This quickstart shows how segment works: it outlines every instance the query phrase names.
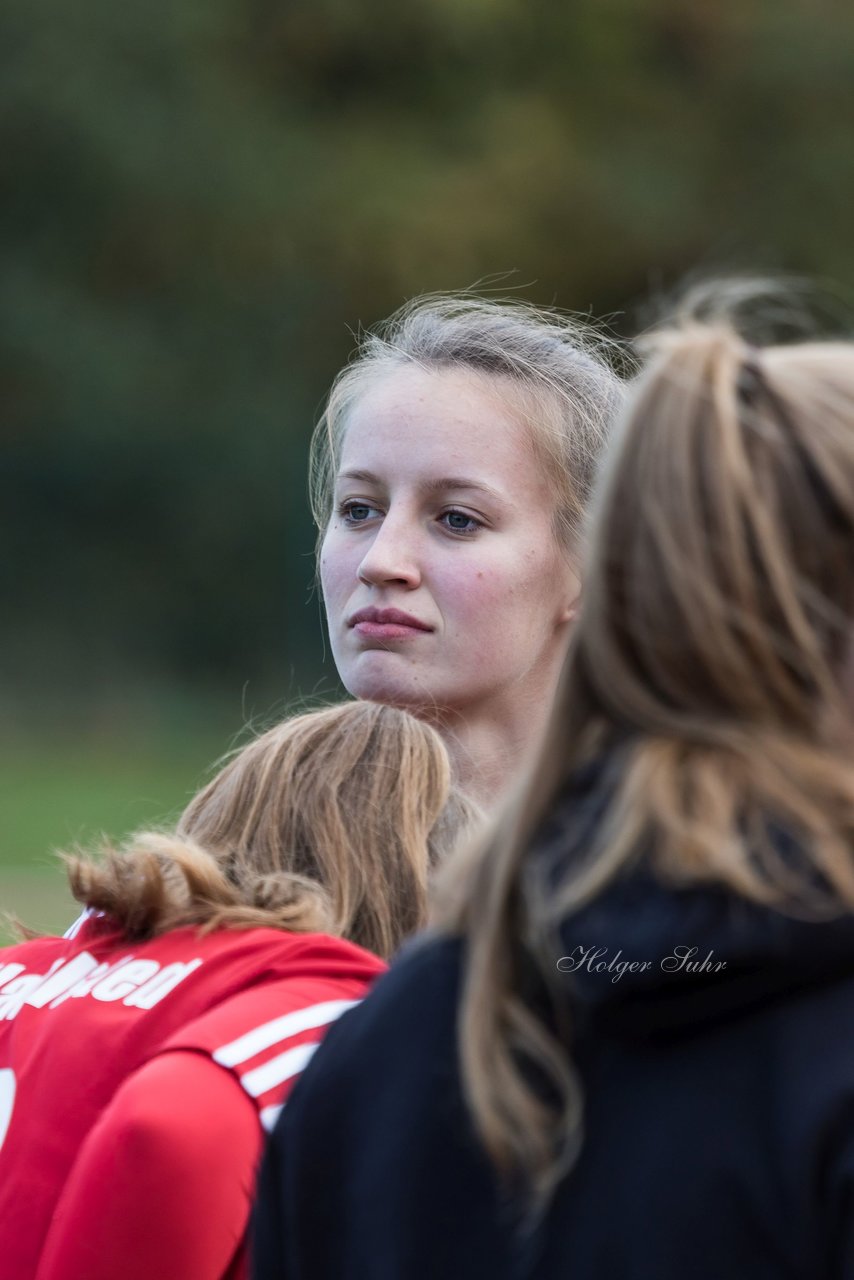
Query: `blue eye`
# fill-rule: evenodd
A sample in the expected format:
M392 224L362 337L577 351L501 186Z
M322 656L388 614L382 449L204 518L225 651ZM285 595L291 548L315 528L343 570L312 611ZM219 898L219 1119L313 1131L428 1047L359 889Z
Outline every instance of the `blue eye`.
M474 533L481 527L481 522L464 512L455 510L450 510L443 513L441 518L447 528L455 533L468 534Z
M365 522L378 513L377 509L366 503L352 502L348 503L344 503L339 510L339 514L347 523L356 524Z

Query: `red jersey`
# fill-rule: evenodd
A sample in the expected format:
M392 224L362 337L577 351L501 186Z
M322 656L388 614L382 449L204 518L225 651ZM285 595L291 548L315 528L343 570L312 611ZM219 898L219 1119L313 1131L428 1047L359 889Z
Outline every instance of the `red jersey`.
M185 1277L200 1280L240 1274L255 1162L260 1154L263 1124L270 1128L294 1082L330 1023L360 998L385 965L360 947L321 935L291 934L269 929L219 930L203 936L191 927L133 944L100 917L90 917L72 937L36 939L0 950L0 1280L95 1280L99 1277Z

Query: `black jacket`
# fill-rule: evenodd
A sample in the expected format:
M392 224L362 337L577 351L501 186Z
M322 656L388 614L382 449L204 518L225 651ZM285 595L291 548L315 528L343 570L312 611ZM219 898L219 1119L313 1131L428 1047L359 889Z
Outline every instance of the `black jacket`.
M554 962L574 1020L573 1050L585 1091L585 1136L579 1160L558 1189L548 1215L534 1231L520 1226L515 1205L501 1192L476 1142L460 1094L455 1031L463 946L453 939L421 939L396 964L367 1000L335 1025L292 1095L271 1142L260 1185L254 1274L257 1280L493 1280L530 1276L550 1280L818 1280L854 1276L854 920L810 924L748 905L718 890L668 891L637 872L566 923Z

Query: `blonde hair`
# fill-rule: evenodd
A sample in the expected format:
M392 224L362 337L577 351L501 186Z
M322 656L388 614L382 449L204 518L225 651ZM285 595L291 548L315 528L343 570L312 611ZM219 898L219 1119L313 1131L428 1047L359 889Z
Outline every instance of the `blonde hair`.
M530 1007L531 982L547 994L554 976L555 936L560 923L636 861L647 857L659 879L680 885L715 883L741 897L794 913L830 913L854 908L854 787L850 671L854 625L854 343L816 342L759 350L747 344L723 317L704 322L688 317L647 340L649 360L613 446L597 495L583 602L549 733L530 778L443 916L444 926L466 932L468 944L460 1027L462 1070L477 1129L498 1168L520 1176L541 1206L580 1147L584 1099L571 1056L566 995L553 1001L559 1036ZM545 825L574 770L594 760L608 760L604 814L591 840L573 831L571 800L559 850L546 844ZM531 1071L548 1089L532 1089ZM774 833L788 838L788 855Z
M622 402L623 384L605 357L620 354L618 346L576 319L524 303L492 300L470 296L427 295L407 303L376 330L364 334L354 358L336 377L312 440L310 472L311 507L322 539L332 514L334 485L344 436L353 406L379 377L411 364L428 370L468 370L485 377L504 379L519 395L535 452L553 489L555 532L559 545L575 550L581 536L585 507L591 491L595 465L613 419Z
M132 937L148 937L182 926L272 927L297 931L321 931L346 938L386 958L425 920L429 863L443 857L466 824L475 820L475 809L451 789L448 756L436 731L396 708L353 701L286 720L245 746L192 800L172 833L141 832L99 861L83 857L67 857L72 892L79 901L110 916Z

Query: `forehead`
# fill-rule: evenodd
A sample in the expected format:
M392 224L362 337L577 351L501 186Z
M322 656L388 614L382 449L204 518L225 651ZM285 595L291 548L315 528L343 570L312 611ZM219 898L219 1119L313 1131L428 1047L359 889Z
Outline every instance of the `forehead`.
M440 466L443 472L461 467L483 471L507 470L524 472L526 479L544 485L546 479L532 446L532 433L522 396L509 379L462 369L428 370L415 366L404 366L377 374L354 404L345 422L338 471L356 468L375 471L379 468L397 470Z

